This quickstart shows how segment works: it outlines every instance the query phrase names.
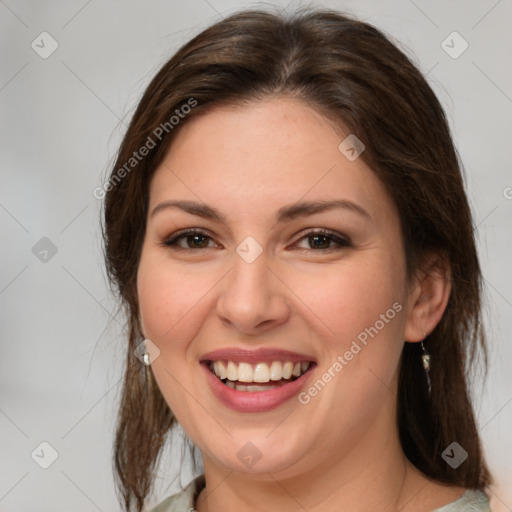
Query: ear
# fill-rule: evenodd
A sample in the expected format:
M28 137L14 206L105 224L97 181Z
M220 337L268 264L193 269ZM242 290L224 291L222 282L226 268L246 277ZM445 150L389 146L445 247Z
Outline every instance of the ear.
M447 306L451 290L451 278L449 265L446 258L439 254L434 254L427 256L413 278L409 289L407 315L404 336L405 341L412 342L420 342L433 331L440 321Z

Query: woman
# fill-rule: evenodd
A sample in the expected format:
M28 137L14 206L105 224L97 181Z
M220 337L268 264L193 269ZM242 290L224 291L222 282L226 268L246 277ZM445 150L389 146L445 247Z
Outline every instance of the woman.
M330 11L307 11L288 19L266 12L247 11L236 14L205 30L177 52L151 81L132 119L106 189L104 231L107 270L129 315L129 340L114 459L118 487L125 510L141 511L153 485L153 471L173 425L179 423L201 453L204 471L180 493L162 502L154 511L280 510L489 511L485 490L490 482L469 400L465 372L478 347L485 348L480 323L480 273L470 213L457 157L442 108L420 72L383 34L371 26Z

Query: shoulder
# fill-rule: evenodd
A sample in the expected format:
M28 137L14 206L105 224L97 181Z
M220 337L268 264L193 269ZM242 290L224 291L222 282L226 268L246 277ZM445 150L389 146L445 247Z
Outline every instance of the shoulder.
M442 507L435 510L434 512L491 512L488 498L486 494L480 491L474 490L466 490L460 498Z
M167 498L156 506L156 507L150 510L150 512L190 512L194 509L195 499L205 484L204 475L200 475L193 480L180 492Z

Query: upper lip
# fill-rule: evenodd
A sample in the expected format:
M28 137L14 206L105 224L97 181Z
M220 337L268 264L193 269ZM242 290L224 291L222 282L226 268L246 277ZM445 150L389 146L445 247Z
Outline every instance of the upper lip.
M290 362L315 362L314 358L307 355L280 349L263 348L251 350L236 348L225 348L212 351L205 354L201 357L201 361L219 361L224 360L236 362L243 362L252 363L277 361Z

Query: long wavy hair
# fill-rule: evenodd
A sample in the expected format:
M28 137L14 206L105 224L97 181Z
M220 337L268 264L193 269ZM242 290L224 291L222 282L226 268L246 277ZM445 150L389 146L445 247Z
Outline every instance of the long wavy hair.
M354 133L367 145L362 157L390 192L399 212L406 251L407 270L411 276L427 254L443 254L451 270L451 294L444 316L426 341L431 357L431 397L427 390L418 343L405 343L400 363L397 403L397 424L404 453L419 470L436 482L483 490L490 482L480 443L468 390L467 373L480 359L475 356L486 351L481 323L481 273L474 240L472 217L465 192L462 171L442 107L424 77L407 56L379 30L370 25L333 11L305 10L288 17L264 11L242 11L212 25L184 45L158 72L146 89L131 120L104 191L103 231L106 268L112 285L128 317L125 372L116 429L113 462L117 493L126 511L141 511L154 483L154 472L175 420L150 371L133 354L142 338L136 280L147 215L150 180L178 131L188 120L219 104L234 105L279 94L298 98ZM454 471L440 455L455 440L469 453L466 461ZM135 163L132 159L134 152L147 145L150 136L152 148ZM169 121L177 109L182 114L178 124ZM155 138L156 127L168 128ZM182 107L195 101L193 109Z

